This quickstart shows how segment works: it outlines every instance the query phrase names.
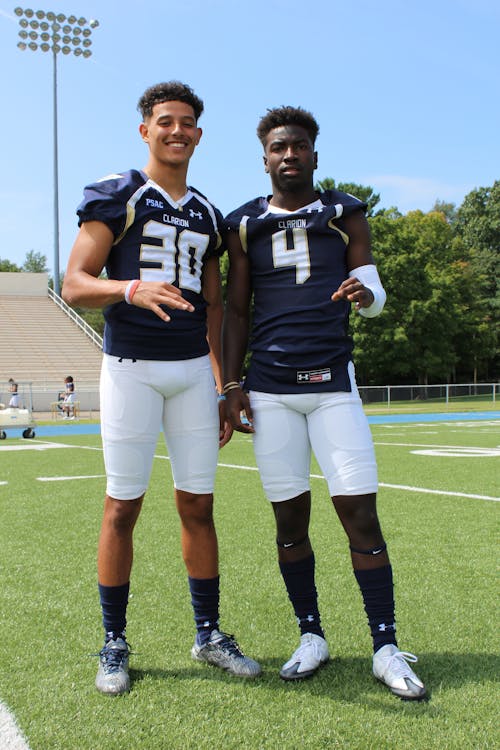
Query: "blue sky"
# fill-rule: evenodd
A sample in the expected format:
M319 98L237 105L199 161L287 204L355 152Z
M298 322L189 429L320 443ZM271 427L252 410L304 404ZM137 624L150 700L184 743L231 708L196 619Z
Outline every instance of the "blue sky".
M397 206L403 213L417 208L428 212L437 198L459 204L474 187L492 185L500 176L500 55L500 3L496 0L358 0L354 2L334 0L198 0L133 2L126 0L70 0L27 6L99 19L100 26L93 33L92 58L58 57L60 240L60 268L64 270L77 229L75 210L85 184L112 172L143 167L148 157L138 133L137 99L150 84L175 78L189 83L206 103L200 123L205 133L191 163L189 181L226 212L253 197L270 191L254 129L267 108L284 104L299 105L311 110L320 123L318 180L326 177L372 185L381 196L381 207ZM0 0L0 61L2 76L0 227L0 257L21 264L30 249L44 254L53 268L52 63L50 54L17 50L19 23L13 12L16 2Z

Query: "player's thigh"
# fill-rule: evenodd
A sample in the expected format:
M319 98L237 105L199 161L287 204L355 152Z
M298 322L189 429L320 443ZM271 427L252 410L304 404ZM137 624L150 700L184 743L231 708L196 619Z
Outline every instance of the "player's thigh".
M142 495L145 491L149 482L154 454L161 426L161 418L163 398L151 384L148 362L143 360L120 360L116 357L104 355L101 373L100 394L101 430L107 479L107 494L117 499L133 499Z
M165 399L163 414L163 427L176 489L197 494L213 493L218 456L219 415L214 378L208 355L207 356L175 363L182 369L183 387Z
M342 495L363 495L377 492L377 468L372 437L369 426L360 401L356 394L340 394L333 393L322 396L320 404L309 416L309 433L314 454L327 481L331 496Z
M290 400L294 397L251 391L249 395L254 418L254 428L253 443L256 460L265 494L271 502L279 502L293 498L309 490L310 484L310 458L311 454L306 419L303 413L290 407Z

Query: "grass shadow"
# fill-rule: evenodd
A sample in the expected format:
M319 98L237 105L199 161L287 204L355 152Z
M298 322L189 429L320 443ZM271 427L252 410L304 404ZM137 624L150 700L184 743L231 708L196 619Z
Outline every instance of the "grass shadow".
M436 710L432 703L432 697L448 690L498 681L500 672L500 657L495 654L475 654L429 653L420 656L417 672L427 686L428 694L427 701L401 701L372 676L370 657L335 657L311 678L294 682L281 680L278 673L285 659L277 658L261 660L262 675L255 679L237 678L211 665L197 664L183 668L134 668L130 670L132 690L146 679L169 682L181 680L224 683L228 685L244 684L251 689L256 687L286 694L292 692L355 704L371 705L384 711L401 711L401 704L427 706L427 710Z

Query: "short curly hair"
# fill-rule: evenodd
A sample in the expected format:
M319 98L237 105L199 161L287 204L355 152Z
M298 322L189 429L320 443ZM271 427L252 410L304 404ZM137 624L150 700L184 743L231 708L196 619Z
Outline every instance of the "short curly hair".
M153 107L157 104L169 101L181 101L191 106L197 121L203 112L204 108L203 102L188 85L175 80L157 84L150 87L146 90L139 100L137 107L144 120L152 115Z
M313 115L309 112L301 107L283 106L267 110L267 114L263 116L259 122L257 129L257 134L264 147L268 133L273 129L287 125L297 125L305 129L309 136L313 145L319 132L319 126Z

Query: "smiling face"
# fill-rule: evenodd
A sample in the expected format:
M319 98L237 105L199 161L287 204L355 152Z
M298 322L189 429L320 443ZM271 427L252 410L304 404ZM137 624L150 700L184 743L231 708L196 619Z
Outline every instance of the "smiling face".
M265 153L264 158L265 170L270 176L274 193L294 193L310 191L313 185L313 173L317 166L317 154L314 150L314 146L308 133L303 127L296 125L285 125L270 130L266 137L264 148Z
M145 119L139 128L143 140L148 144L150 151L150 161L159 166L186 167L202 135L202 130L198 127L193 109L189 104L179 101L166 101L154 105L151 116Z

